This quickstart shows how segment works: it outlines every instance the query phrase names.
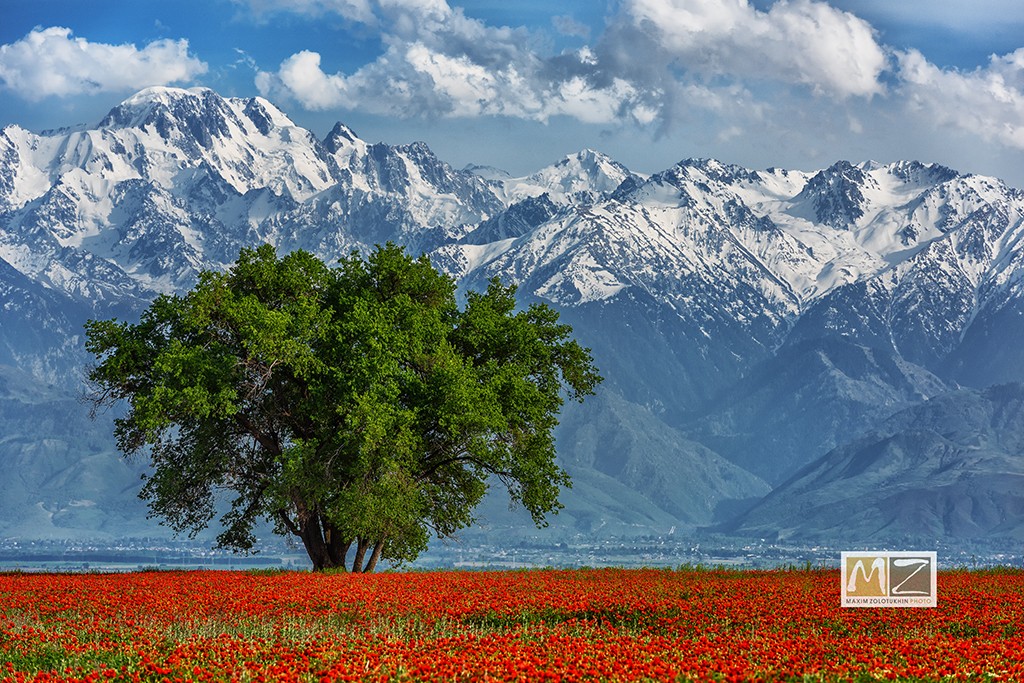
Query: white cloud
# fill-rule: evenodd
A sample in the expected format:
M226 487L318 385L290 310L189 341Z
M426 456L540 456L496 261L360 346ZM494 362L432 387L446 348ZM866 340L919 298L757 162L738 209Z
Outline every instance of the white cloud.
M996 58L972 73L940 69L916 52L897 53L880 44L872 26L855 15L815 0L780 0L760 11L747 0L623 0L619 14L609 19L604 34L580 49L551 55L542 39L524 29L486 25L443 0L366 0L386 49L378 58L349 73L326 73L317 54L299 51L272 72L261 72L256 81L263 95L294 101L309 109L347 109L407 118L500 116L545 122L561 117L604 126L636 126L672 136L686 130L702 143L744 149L746 136L757 135L766 155L778 155L781 148L823 155L889 154L912 138L918 141L915 150L942 160L942 152L921 137L936 125L956 129L959 137L978 136L1009 149L1024 149L1024 49ZM356 1L333 0L339 14ZM314 6L314 0L289 0L294 5Z
M451 56L434 52L421 43L413 43L406 52L405 60L415 71L427 77L436 93L451 102L450 114L454 116L475 116L502 113L499 91L501 80L515 80L515 73L492 72L485 67L474 63L465 56Z
M608 87L594 88L583 77L576 77L560 83L556 91L552 91L553 98L548 100L545 108L547 116L559 114L570 116L585 123L608 123L621 119L626 103L635 97L637 91L627 82L618 78Z
M286 94L302 103L305 108L312 110L323 110L345 106L348 85L344 77L326 74L320 67L321 57L317 52L303 51L293 55L284 61L276 74L257 72L256 85L263 95L275 95Z
M587 75L599 67L589 48L559 56L562 72L534 51L534 38L524 29L492 26L466 16L460 8L452 8L443 0L376 0L375 7L386 47L384 54L350 74L327 74L320 67L320 56L310 52L297 53L282 63L276 72L260 72L257 77L257 87L266 96L293 100L309 109L344 107L402 116L433 116L472 117L494 115L544 121L553 116L566 115L590 122L613 122L625 115L640 121L652 120L651 106L626 80L617 78L596 86Z
M608 85L597 87L581 76L566 79L547 80L537 76L543 65L538 63L509 63L500 68L488 68L463 55L451 55L434 51L419 41L408 45L396 43L378 60L349 75L325 73L320 67L320 55L309 52L299 53L287 59L275 73L260 72L257 77L257 86L265 96L291 98L309 109L350 108L405 117L428 115L448 117L504 116L544 122L555 116L568 116L587 123L612 123L630 119L642 124L654 122L657 110L640 91L623 79L615 79Z
M50 27L33 31L17 42L0 46L0 85L31 101L38 101L50 96L64 97L104 92L132 90L150 86L190 81L207 70L207 65L189 54L188 40L157 40L140 49L133 45L113 45L89 42L82 38L73 37L70 28Z
M902 92L907 98L908 105L917 115L933 124L952 126L1017 149L1024 149L1024 47L1006 56L993 56L988 66L969 72L941 69L928 62L920 52L913 50L899 55L899 74L902 81Z
M311 110L343 106L396 115L459 116L505 115L542 121L559 114L590 122L629 120L646 125L660 121L662 126L688 88L719 80L718 88L768 79L830 95L871 97L883 91L880 77L888 60L870 25L853 15L812 0L781 0L764 13L745 0L626 0L621 13L595 45L556 55L542 55L538 38L523 28L489 26L442 0L289 0L274 7L309 14L330 10L347 17L359 16L381 29L385 53L352 73L325 74L315 53L301 52L284 61L276 72L261 72L256 80L262 94L292 100ZM254 9L269 0L246 0Z
M674 68L706 78L723 77L729 79L764 79L812 87L814 91L843 97L876 95L883 91L880 78L887 65L886 51L876 42L874 30L868 23L849 13L838 10L825 3L808 0L779 0L766 12L756 9L746 0L627 0L624 11L635 28L661 49Z

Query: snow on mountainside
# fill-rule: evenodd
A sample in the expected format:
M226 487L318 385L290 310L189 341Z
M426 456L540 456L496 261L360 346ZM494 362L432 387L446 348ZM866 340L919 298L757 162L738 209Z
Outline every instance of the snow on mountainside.
M420 143L398 147L368 145L340 126L322 143L262 98L223 98L212 91L151 87L115 107L95 129L38 136L11 125L0 132L0 209L4 217L0 256L26 274L74 295L93 296L48 270L69 271L88 254L103 259L113 272L87 272L97 287L127 288L132 282L149 291L172 291L191 282L199 269L232 262L241 246L268 240L287 248L309 247L330 254L388 239L429 246L439 239L455 238L504 206L485 180L450 169ZM324 237L325 230L336 235L343 226L353 226L353 238Z
M752 171L710 160L689 160L638 183L625 183L603 203L573 207L534 229L492 243L451 245L434 253L436 260L463 277L464 286L481 286L491 275L519 283L524 291L579 312L571 318L585 329L601 328L603 332L587 339L601 364L630 369L610 379L629 399L653 408L674 425L692 427L694 414L705 414L711 401L775 356L787 344L834 336L871 347L890 348L889 339L940 327L955 307L949 291L935 289L929 306L907 307L897 315L878 308L876 337L856 336L834 324L828 302L878 284L956 243L958 233L980 219L986 207L1019 204L1016 192L991 179L959 176L943 167L908 162L884 165L868 162L847 173L864 187L842 190L844 196L860 195L859 211L840 228L810 218L807 206L814 206L812 179L834 172ZM738 429L701 426L693 428L744 460L742 464L772 481L858 431L869 421L860 413L873 399L846 395L842 381L827 380L822 391L811 365L804 369L792 391L817 398L811 405L843 406L840 418L819 422L826 432L815 438L766 435L761 430L785 429L809 404L778 396L774 405L788 405L795 412L769 417L753 404L751 413L733 417ZM883 381L897 384L879 391L895 402L880 405L880 415L928 395L906 390L894 373L882 373ZM873 303L859 298L840 307L848 312ZM1002 235L998 223L980 221ZM932 363L927 368L953 380ZM1008 262L993 255L991 264ZM747 444L744 451L725 446ZM927 370L906 370L926 377ZM997 332L984 339L1001 339Z
M872 277L834 290L798 322L793 338L838 334L868 344L891 347L909 360L938 371L947 357L957 349L972 326L1021 300L1021 280L1024 264L1020 241L1024 230L1024 195L983 176L953 179L925 191L909 205L911 219L899 232L913 231L918 240L907 256Z
M34 135L15 126L6 127L0 140L6 158L17 159L13 181L0 196L0 207L15 209L38 197L60 181L99 199L113 184L132 179L145 179L164 189L178 189L192 181L197 169L208 167L240 194L262 187L302 200L334 183L330 167L313 134L298 127L270 103L260 98L244 100L222 98L211 90L183 90L150 87L116 106L94 129L54 135ZM64 236L68 240L75 240L75 233Z
M988 178L962 178L945 168L912 163L851 165L843 162L816 174L772 170L755 172L709 160L690 160L642 181L635 176L602 202L575 205L566 211L550 206L546 222L516 232L495 233L492 243L477 239L439 249L438 257L454 274L478 282L495 275L523 284L531 293L566 306L611 299L632 287L671 307L694 328L711 337L717 318L746 329L768 348L780 342L793 322L831 291L905 269L934 242L954 244L957 230L981 209L1020 201L1015 192Z
M588 203L601 198L615 191L626 180L635 176L627 168L602 153L586 149L566 157L554 164L527 176L519 178L492 176L501 187L502 195L509 204L530 197L535 197L545 194L558 203Z
M813 303L837 288L895 270L984 208L1020 203L1018 196L992 179L962 178L949 169L912 163L852 165L844 161L820 172L751 171L709 160L690 160L644 179L600 153L587 149L527 177L488 179L444 165L423 143L398 146L365 143L341 123L321 143L264 99L223 98L212 91L150 88L117 105L95 129L36 136L12 125L0 134L0 202L4 218L0 256L27 275L74 294L79 284L71 274L90 256L107 262L88 275L95 291L130 287L168 291L187 284L199 268L229 264L243 245L266 240L288 249L305 247L323 255L393 239L418 250L432 251L456 276L476 278L497 274L528 284L539 296L567 305L610 299L627 287L637 287L674 306L699 302L704 289L735 319L769 318L771 326L783 329Z
M461 240L466 245L486 245L521 236L564 213L570 213L577 207L589 206L607 199L617 190L626 185L640 182L641 178L607 156L592 150L584 150L528 176L518 178L487 168L471 167L474 173L488 179L508 206L505 210L483 222ZM479 250L470 247L460 256L454 256L453 272L465 274L477 260ZM494 253L493 247L484 253Z
M1024 332L1024 195L993 178L961 175L945 167L914 162L837 164L817 171L751 170L709 159L688 159L654 175L638 175L599 152L583 150L523 178L476 166L456 171L423 144L367 143L341 122L321 141L263 98L224 98L208 89L150 88L118 104L96 127L35 134L13 125L0 130L0 361L43 382L76 384L82 373L81 323L90 316L134 316L155 294L186 289L202 268L226 268L242 248L267 241L283 251L304 248L327 260L389 240L430 257L465 289L483 286L494 275L519 286L523 300L540 299L556 305L599 361L609 395L573 414L558 434L592 500L629 498L648 515L618 517L621 528L670 518L705 524L732 498L748 498L834 447L842 446L891 415L962 384L981 387L998 380L1024 380L1024 350L1006 341ZM640 474L669 466L712 490L697 507L682 504L696 491L673 492L670 480ZM613 455L614 438L593 439L592 418L638 436ZM578 521L599 514L580 499L566 508Z
M295 125L286 115L262 98L241 99L223 98L211 90L199 89L183 91L166 88L151 88L133 96L111 111L99 124L102 138L115 140L110 151L117 153L116 143L122 144L128 162L139 171L139 176L152 180L166 188L180 183L175 172L188 174L192 167L206 163L240 195L260 187L301 201L333 184L332 170L316 139L310 132ZM185 167L176 169L175 162Z

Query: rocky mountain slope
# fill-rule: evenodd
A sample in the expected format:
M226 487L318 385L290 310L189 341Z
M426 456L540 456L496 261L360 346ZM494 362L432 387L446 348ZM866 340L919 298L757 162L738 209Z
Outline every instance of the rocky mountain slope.
M145 463L127 461L117 455L110 437L113 426L111 415L101 415L93 421L78 398L57 387L43 386L24 373L10 367L0 367L0 462L4 471L3 495L0 505L0 534L25 538L114 540L126 536L142 537L154 535L153 523L146 519L146 507L136 496Z
M920 162L837 164L819 171L749 170L708 159L689 159L654 175L641 175L590 149L521 178L483 168L453 169L422 144L370 144L340 123L321 141L263 98L225 99L213 91L152 88L125 100L93 128L33 133L11 125L0 133L0 362L27 384L74 396L86 365L80 326L88 317L133 317L155 294L188 288L201 269L227 267L242 247L268 241L282 251L304 248L327 260L389 240L428 256L466 291L495 276L518 285L522 299L549 301L591 349L607 380L599 397L565 413L558 437L561 457L579 485L566 493L565 534L657 533L718 523L754 499L791 494L770 491L825 454L853 446L896 414L971 396L957 389L1024 379L1024 348L1011 342L1024 328L1022 293L1024 194L998 181ZM25 431L23 405L0 404L0 429ZM9 478L0 492L24 508L26 485ZM1007 446L1001 457L1007 471L1024 471L1024 455ZM97 512L125 508L122 494L106 490ZM1014 499L993 494L1007 519L1024 518ZM5 509L0 534L47 527L22 525ZM19 463L25 449L0 443L0 463ZM969 527L982 537L1017 528L1012 523ZM852 479L834 490L854 497L867 479ZM946 505L971 505L973 498L957 488ZM921 521L922 533L960 533ZM38 503L49 494L42 483L29 497ZM89 452L116 458L108 442ZM902 499L895 493L885 504L898 510ZM76 521L86 532L103 525ZM730 528L750 527L750 515Z
M901 411L864 436L834 450L804 468L745 513L725 526L730 531L754 536L822 542L878 542L896 537L921 542L937 538L956 539L1000 536L1024 541L1024 472L1020 466L1024 444L1024 384L996 385L984 391L964 390L948 393Z

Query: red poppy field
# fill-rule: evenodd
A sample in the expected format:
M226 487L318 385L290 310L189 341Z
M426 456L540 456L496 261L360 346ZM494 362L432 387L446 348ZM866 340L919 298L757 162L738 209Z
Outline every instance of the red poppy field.
M725 571L589 569L488 572L385 573L374 575L220 572L164 572L117 574L0 574L0 681L505 681L673 681L1024 680L1024 571L940 572L938 609L840 609L838 570L784 571Z

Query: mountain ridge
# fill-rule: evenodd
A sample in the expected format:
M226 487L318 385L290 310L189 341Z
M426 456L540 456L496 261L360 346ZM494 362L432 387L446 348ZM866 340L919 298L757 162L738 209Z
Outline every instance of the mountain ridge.
M606 374L608 394L568 416L558 431L559 452L587 484L589 494L566 493L566 513L584 527L661 533L670 521L692 529L717 522L738 501L773 495L764 489L878 428L894 415L970 386L979 391L996 381L1024 381L1024 352L1005 342L1024 329L1024 194L998 180L913 161L837 163L820 170L747 169L712 159L690 158L655 174L638 174L595 150L582 150L524 177L474 166L457 171L421 143L367 143L341 122L321 141L263 98L225 98L208 89L151 88L116 105L98 126L36 134L12 125L0 131L0 361L42 385L79 386L87 359L81 346L81 325L87 318L136 315L155 295L187 289L201 270L227 268L242 247L268 242L282 251L304 248L327 260L389 240L426 255L465 291L496 277L518 286L522 301L542 300L558 308ZM1011 525L976 525L977 534L1017 533ZM1005 514L1023 516L1012 496L1003 496ZM595 424L616 425L615 433L595 438ZM586 498L618 502L596 509ZM659 472L683 472L668 482ZM0 461L14 456L0 445Z

